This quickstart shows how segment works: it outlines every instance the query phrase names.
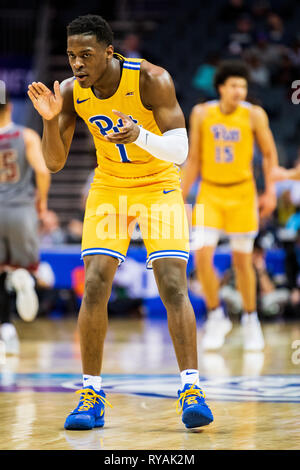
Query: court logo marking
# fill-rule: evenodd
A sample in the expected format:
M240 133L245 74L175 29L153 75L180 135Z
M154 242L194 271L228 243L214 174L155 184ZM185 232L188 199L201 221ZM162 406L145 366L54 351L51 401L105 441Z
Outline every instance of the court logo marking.
M200 377L200 383L206 394L207 399L213 401L256 402L300 403L300 375L266 375L264 376ZM180 386L178 375L135 375L103 374L103 388L108 393L114 393L162 398L177 399L177 391ZM22 391L47 392L71 392L81 388L82 384L80 375L74 374L15 374L13 378L10 374L8 382L3 372L0 376L0 392L18 392Z

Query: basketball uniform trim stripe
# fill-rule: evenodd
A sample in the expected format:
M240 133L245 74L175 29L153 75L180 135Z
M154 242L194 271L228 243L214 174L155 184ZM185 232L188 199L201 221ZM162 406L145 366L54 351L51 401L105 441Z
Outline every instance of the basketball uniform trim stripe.
M114 257L118 259L119 259L120 262L124 262L125 260L125 256L118 252L117 251L103 248L94 248L90 249L86 249L82 251L81 255L81 259L83 259L83 257L89 255L93 255L102 254Z
M252 108L253 105L249 102L247 101L244 101L240 102L240 105L247 108Z
M142 59L136 59L136 61L130 60L124 60L124 63L127 64L135 65L139 66L140 64L140 60Z
M134 62L124 61L123 66L125 66L139 69L140 67L140 62L138 63Z
M189 257L189 253L185 251L177 250L163 250L155 252L154 252L149 255L146 262L146 268L148 269L152 269L152 263L155 259L164 258L174 258L183 259L187 261L188 262Z
M126 65L125 66L124 64L123 69L134 70L138 71L141 69L139 68Z

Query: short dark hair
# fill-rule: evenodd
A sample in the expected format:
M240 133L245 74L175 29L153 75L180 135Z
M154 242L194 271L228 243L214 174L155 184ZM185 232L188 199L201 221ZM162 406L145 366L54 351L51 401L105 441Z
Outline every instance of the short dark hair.
M216 72L214 79L214 85L217 92L219 85L224 84L226 80L230 77L240 77L245 79L248 84L249 78L249 71L247 66L245 62L238 60L228 60L221 62Z
M67 35L70 36L80 34L88 35L89 34L94 34L96 37L98 42L102 42L108 45L112 44L113 40L113 33L109 25L104 18L98 15L89 15L80 16L73 20L67 27Z
M6 87L3 91L3 89L0 90L0 113L5 109L10 102L10 96L8 91Z

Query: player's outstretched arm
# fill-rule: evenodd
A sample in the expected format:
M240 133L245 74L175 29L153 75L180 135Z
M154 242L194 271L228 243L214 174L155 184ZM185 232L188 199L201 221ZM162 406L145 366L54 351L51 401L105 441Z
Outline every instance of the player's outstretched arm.
M43 119L43 127L42 150L46 165L50 171L55 173L64 167L68 154L74 132L76 120L76 115L73 102L73 78L65 80L60 86L57 80L54 84L54 93L41 82L34 82L29 86L28 95L32 102L35 108L39 113Z

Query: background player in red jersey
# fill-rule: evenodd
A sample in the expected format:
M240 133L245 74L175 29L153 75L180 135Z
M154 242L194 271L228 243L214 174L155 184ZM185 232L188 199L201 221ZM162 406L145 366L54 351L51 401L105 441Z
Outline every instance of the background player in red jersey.
M18 336L15 327L11 322L12 306L11 297L16 292L16 307L21 318L26 321L30 321L34 319L38 311L38 300L35 291L35 281L30 273L34 273L38 266L39 261L38 216L42 216L47 208L47 198L50 181L50 175L44 161L41 149L41 140L38 134L31 129L15 124L12 120L12 105L7 94L5 103L0 105L0 251L0 338L5 344L6 353L18 354L19 350ZM36 180L37 192L34 185L33 175Z

